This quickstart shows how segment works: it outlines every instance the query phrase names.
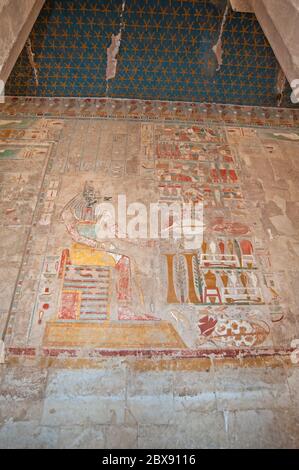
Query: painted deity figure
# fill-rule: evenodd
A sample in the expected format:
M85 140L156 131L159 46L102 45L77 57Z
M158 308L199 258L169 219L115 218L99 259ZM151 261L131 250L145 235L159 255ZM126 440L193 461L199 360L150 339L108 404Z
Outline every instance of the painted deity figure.
M130 309L133 309L129 304L134 302L134 310L138 310L138 319L153 319L153 312L149 313L146 308L142 285L142 270L143 266L138 265L136 258L136 250L137 244L136 240L127 238L120 237L110 197L103 197L99 192L95 190L92 182L87 182L84 187L83 193L76 195L65 207L62 212L62 218L73 241L83 247L94 250L94 253L101 253L113 260L117 279L116 291L117 299L121 305L119 309L119 316L130 317ZM138 247L147 250L148 257L152 257L154 254L155 243L144 240L138 240Z

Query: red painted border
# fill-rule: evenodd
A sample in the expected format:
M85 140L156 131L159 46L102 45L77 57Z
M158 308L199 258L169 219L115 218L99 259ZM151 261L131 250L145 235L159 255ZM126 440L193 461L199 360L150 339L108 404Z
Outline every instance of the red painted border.
M179 359L192 358L235 358L258 357L273 357L277 356L282 357L288 356L296 349L292 348L281 349L281 348L247 349L223 349L169 350L158 349L156 350L123 350L95 349L87 351L83 357L80 350L76 349L56 349L44 348L41 353L35 348L10 347L7 352L9 356L53 357L57 357L90 358L113 357L137 357L144 358L161 357L159 358L167 357Z

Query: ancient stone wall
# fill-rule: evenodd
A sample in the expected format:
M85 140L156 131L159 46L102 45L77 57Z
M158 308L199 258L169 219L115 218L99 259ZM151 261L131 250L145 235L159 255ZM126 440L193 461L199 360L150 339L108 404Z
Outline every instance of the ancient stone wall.
M18 57L22 50L41 9L44 3L44 0L24 0L20 1L10 0L1 0L0 3L0 79L6 82L16 62Z
M209 119L188 103L178 109L171 103L154 104L131 101L94 101L93 116L86 117L91 102L54 100L8 100L2 108L0 123L1 226L0 317L5 356L0 372L0 447L27 447L298 447L298 309L298 222L299 134L292 111L273 115L277 125L270 124L271 109L262 121L244 109L223 108L223 120ZM184 211L185 204L201 208L202 231L194 236L178 236L179 220L175 214L161 222L159 237L145 230L145 217L133 218L136 207L148 209L151 203L176 204ZM126 204L139 204L128 209L125 233L119 213L119 196L126 198ZM99 229L101 222L105 227L105 237Z

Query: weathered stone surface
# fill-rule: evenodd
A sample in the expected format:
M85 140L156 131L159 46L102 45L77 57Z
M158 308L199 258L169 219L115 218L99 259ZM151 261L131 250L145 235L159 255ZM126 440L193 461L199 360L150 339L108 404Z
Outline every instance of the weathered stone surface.
M153 426L146 425L140 426L138 442L140 448L155 448L159 449L176 448L219 448L228 446L228 437L225 431L223 414L219 412L205 414L196 412L185 412L176 414L168 425L151 425Z
M135 426L120 426L112 425L106 427L106 433L105 448L110 449L136 449L138 446L138 429L137 425Z
M175 403L177 391L185 390L186 406L173 406L169 391L164 395L165 387L158 387L156 392L149 390L146 398L138 396L143 407L136 406L136 398L129 410L116 380L107 382L104 391L99 389L94 379L102 377L102 370L83 371L79 369L69 371L63 370L43 370L26 366L21 369L14 367L2 372L0 409L6 411L5 419L1 421L0 434L1 448L11 447L42 448L166 448L273 447L298 447L298 379L297 368L285 369L281 367L267 368L244 368L226 367L222 368L217 365L215 387L207 376L208 385L199 379L202 373L191 372L183 368L176 377L177 381L172 387ZM203 387L212 389L217 398L218 413L214 408L216 399L210 393L210 407L201 408ZM148 372L146 380L156 382L158 373ZM291 394L292 404L287 400L285 388L287 383ZM191 384L189 389L179 382L178 377ZM132 378L126 380L125 388L130 389L132 385ZM140 394L146 395L146 388L138 388ZM127 378L134 372L128 365ZM86 377L78 390L78 385L82 376ZM48 372L51 378L46 386L45 381ZM189 403L191 393L194 407ZM45 411L41 417L41 406ZM140 381L145 384L144 376ZM283 382L287 374L287 382Z
M233 448L253 448L257 449L282 448L281 434L275 414L272 410L248 410L244 411L238 411L228 414L228 430L230 438L230 446Z
M23 48L33 26L44 3L44 0L22 0L22 2L16 2L13 0L2 0L0 4L0 73L0 79L6 82L7 79L17 59Z
M111 397L111 390L114 390L115 395L124 399L126 390L126 381L124 368L119 367L110 369L104 368L103 370L95 369L89 369L82 371L79 375L76 370L72 370L54 371L49 373L47 385L46 396L50 398L67 398L91 396L107 397Z
M299 251L298 222L298 161L299 137L294 129L276 133L271 128L263 129L141 121L80 119L22 119L0 121L1 211L0 328L4 328L8 314L10 319L5 337L6 365L0 365L0 447L69 448L161 448L298 447L298 366L291 362L291 341L299 338L298 309L298 273ZM188 198L204 198L205 243L186 251L176 240L136 242L129 244L120 239L103 243L95 238L93 207L98 198L113 199L119 194L126 194L131 202L155 202L162 188L168 188L163 197L178 193L170 191L172 183ZM92 295L93 286L107 285L98 297ZM181 254L173 268L169 252ZM197 260L190 264L190 253L196 254ZM199 291L198 279L202 279L203 293ZM198 268L200 276L194 280Z
M284 369L280 368L275 369L245 368L236 369L224 367L222 368L216 368L215 375L215 383L217 407L218 410L227 410L232 411L246 409L264 409L287 408L291 407L291 402L289 388L287 384L287 377Z
M214 377L214 373L213 369L208 369L205 371L190 371L187 375L185 371L175 371L174 376L173 392L174 394L174 407L175 411L188 411L203 412L216 411L216 398Z
M43 402L47 376L47 369L42 369L29 367L17 368L11 368L1 365L1 373L2 379L0 382L0 423L3 425L8 422L21 421L30 421L34 420L39 421L41 417L43 406Z
M88 426L83 425L81 426L66 426L59 428L59 436L58 447L61 449L101 449L105 448L105 426L97 426L88 424Z
M57 448L58 436L58 429L41 426L35 421L28 422L9 422L0 428L0 449L52 449Z
M297 45L299 38L298 27L299 9L297 0L285 0L283 3L279 0L251 0L254 12L278 60L284 72L290 83L299 77L299 58Z

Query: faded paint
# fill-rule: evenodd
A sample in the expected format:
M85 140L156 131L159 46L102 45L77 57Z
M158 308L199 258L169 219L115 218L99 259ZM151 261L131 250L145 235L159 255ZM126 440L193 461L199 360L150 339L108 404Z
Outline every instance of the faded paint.
M38 112L47 113L50 103L28 100L19 108L10 100L4 106L13 116L2 115L0 122L1 218L0 257L4 272L0 272L1 298L0 324L5 333L6 361L0 370L0 447L72 448L81 447L107 448L298 447L298 368L291 363L292 339L298 336L297 308L298 302L298 238L297 195L298 163L295 157L299 143L298 127L293 125L295 114L280 110L280 129L270 125L276 114L266 109L268 122L240 108L233 122L200 120L202 108L192 108L193 122L187 121L188 104L175 110L146 103L107 101L104 110L84 101L65 107L65 101L54 101L52 113L63 109L70 118L26 118L20 113ZM112 201L120 191L132 200L148 201L157 200L204 201L206 222L202 245L187 251L175 241L129 243L114 239L110 247L94 238L95 204L100 200ZM100 315L107 296L110 309L108 318L82 319L87 309ZM98 111L102 119L76 117L75 112L92 113ZM104 113L121 114L123 119L106 120ZM71 319L62 318L61 311L63 304L71 314ZM258 121L260 127L243 127L249 119ZM214 109L219 120L218 107L210 107L206 113L213 116ZM131 112L136 118L142 111L144 120L129 119ZM119 316L120 308L127 308L130 314ZM172 285L172 295L167 299L168 285ZM222 108L225 117L231 108Z

